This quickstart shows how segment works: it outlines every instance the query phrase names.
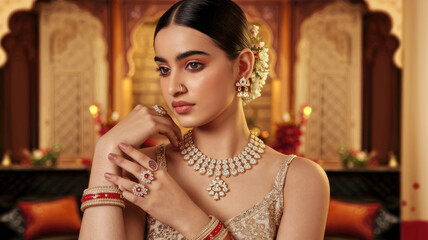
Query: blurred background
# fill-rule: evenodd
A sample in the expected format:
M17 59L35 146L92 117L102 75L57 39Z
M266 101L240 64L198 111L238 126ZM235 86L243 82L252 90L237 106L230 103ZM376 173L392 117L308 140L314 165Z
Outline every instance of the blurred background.
M295 154L311 159L322 166L329 176L332 197L326 231L326 239L428 239L428 177L424 171L428 166L424 150L428 143L428 115L425 105L428 101L424 90L428 89L428 71L423 65L428 59L428 29L423 28L428 19L428 0L236 0L252 23L260 26L260 34L270 52L270 73L261 97L245 107L247 120L251 129L270 146L286 154ZM0 0L0 153L2 157L0 171L0 234L7 239L76 239L81 215L77 210L83 190L87 185L94 146L99 138L125 116L137 104L151 105L164 103L160 90L154 61L153 34L158 18L176 1L156 0ZM155 135L140 147L156 145L167 140Z

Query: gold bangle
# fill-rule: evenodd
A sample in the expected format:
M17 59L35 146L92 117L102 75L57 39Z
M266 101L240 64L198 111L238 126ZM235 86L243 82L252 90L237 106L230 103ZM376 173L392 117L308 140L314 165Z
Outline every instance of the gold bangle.
M84 202L81 206L81 210L82 208L84 209L90 206L99 205L110 205L112 204L125 207L124 202L125 201L118 199L95 199Z
M88 207L97 206L102 206L106 205L111 206L118 206L124 208L125 206L125 204L123 200L121 199L113 199L106 198L102 199L94 199L86 201L81 205L81 211L84 212Z
M218 224L219 222L219 220L213 216L209 216L212 218L211 224L207 225L205 229L203 230L205 231L201 231L201 233L200 240L204 239L205 237L211 233Z
M219 233L217 234L213 240L223 240L228 234L228 232L224 226L223 226Z
M88 188L83 191L83 195L90 194L96 194L104 192L114 193L118 193L120 194L123 192L116 186L98 186L94 187Z
M192 238L192 240L202 240L212 232L217 225L218 225L219 221L218 219L211 215L208 217L211 219L209 223L204 227L196 237Z
M82 213L83 212L89 207L96 206L118 206L122 208L126 207L125 206L124 202L122 202L115 200L111 200L111 201L93 202L88 203L84 204L82 204L81 209Z

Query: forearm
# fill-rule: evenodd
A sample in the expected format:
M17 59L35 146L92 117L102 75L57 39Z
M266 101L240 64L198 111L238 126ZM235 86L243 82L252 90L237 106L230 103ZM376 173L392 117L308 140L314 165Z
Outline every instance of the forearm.
M122 239L126 239L124 223L123 212L122 207L102 205L104 206L93 206L86 209L83 216L79 239ZM107 159L107 155L111 152L118 154L122 154L117 146L118 143L111 142L107 142L100 140L97 144L94 154L92 167L90 176L89 187L90 188L98 186L114 186L113 184L107 181L104 177L105 172L115 173L119 174L119 168Z

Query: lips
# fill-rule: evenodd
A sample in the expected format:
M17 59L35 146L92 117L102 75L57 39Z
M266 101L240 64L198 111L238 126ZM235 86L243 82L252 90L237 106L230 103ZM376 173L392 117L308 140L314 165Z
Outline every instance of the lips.
M192 109L195 104L189 103L190 102L180 101L173 101L172 104L172 106L174 109L178 114L182 114L188 112Z

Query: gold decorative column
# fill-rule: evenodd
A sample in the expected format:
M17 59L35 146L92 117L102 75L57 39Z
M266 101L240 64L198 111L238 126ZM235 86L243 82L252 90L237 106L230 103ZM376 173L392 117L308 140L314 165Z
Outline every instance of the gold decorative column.
M401 190L402 208L401 206L402 228L402 240L424 240L428 239L428 128L428 67L428 28L426 24L428 21L428 1L424 0L412 0L410 1L404 1L403 10L403 47L404 51L403 68L402 111L402 136L401 143L402 151Z
M291 75L290 71L291 61L291 35L291 3L286 1L282 3L282 14L280 36L280 44L278 54L279 74L278 84L280 93L278 97L280 99L273 99L274 102L278 103L278 106L272 106L273 108L276 107L276 109L273 109L274 114L272 114L273 120L276 124L284 121L283 117L285 113L292 113L294 109L292 108L294 107L292 101L294 92L292 88L295 86L291 82ZM276 80L272 87L272 95L276 88ZM277 97L273 95L273 98Z
M125 77L124 60L125 62L124 44L124 40L122 19L122 0L112 0L112 22L111 26L112 42L112 59L111 66L112 78L110 86L110 91L111 95L109 107L108 112L108 118L110 118L112 112L118 112L120 120L126 115L127 115L132 107L132 83L131 79Z

